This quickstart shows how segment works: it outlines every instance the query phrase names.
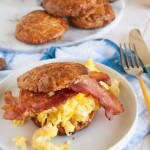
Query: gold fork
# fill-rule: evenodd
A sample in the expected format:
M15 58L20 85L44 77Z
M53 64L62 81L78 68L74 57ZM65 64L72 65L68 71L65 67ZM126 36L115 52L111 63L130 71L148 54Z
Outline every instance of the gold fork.
M120 53L123 67L126 73L127 73L136 77L137 77L138 80L140 84L145 101L149 117L150 119L150 98L145 84L141 76L142 72L143 74L143 69L140 62L139 57L138 57L135 44L132 44L132 46L129 42L128 48L124 42L124 44L120 44ZM135 54L135 58L134 60L133 53ZM124 50L124 54L123 52Z

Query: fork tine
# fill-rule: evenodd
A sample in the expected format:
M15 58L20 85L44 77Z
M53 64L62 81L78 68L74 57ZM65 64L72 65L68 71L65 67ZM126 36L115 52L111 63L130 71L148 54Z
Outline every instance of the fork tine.
M120 51L122 64L124 68L128 68L127 67L124 57L122 46L121 42L120 45Z
M132 49L130 42L129 44L129 48L130 52L131 60L133 67L137 67L136 62L135 64L134 58L132 53L134 53L132 51L133 47Z
M130 62L127 50L126 44L124 43L125 52L126 54L125 53L127 62L128 67L132 67Z
M141 65L137 52L135 44L133 42L133 46L135 53L136 59L138 67L141 67Z

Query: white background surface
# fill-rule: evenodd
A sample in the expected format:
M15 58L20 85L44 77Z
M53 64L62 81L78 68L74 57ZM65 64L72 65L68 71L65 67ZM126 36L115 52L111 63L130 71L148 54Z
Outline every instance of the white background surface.
M128 35L131 29L136 28L140 29L141 32L147 45L149 48L150 50L150 0L125 0L125 4L126 6L125 10L124 15L121 22L116 26L115 30L112 31L105 35L104 38L106 38L112 40L118 44L122 42L128 42ZM150 135L148 135L141 141L135 145L132 149L133 150L150 150Z
M128 42L128 35L131 29L136 28L140 29L140 30L149 49L150 51L150 0L125 0L125 10L124 15L121 22L116 26L115 30L114 30L110 32L106 35L103 37L110 39L118 44L122 42ZM147 136L141 141L135 145L132 149L133 150L150 150L150 134Z

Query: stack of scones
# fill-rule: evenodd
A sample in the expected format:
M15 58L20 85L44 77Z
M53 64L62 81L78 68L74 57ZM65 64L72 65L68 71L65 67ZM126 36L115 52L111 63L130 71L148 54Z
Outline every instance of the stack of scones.
M58 40L62 38L68 29L69 25L77 28L84 29L94 29L102 27L109 23L115 19L115 14L113 9L109 2L112 2L112 0L43 0L41 6L45 9L43 10L36 10L29 13L22 18L19 22L16 27L15 36L19 41L29 44L41 44L49 42L53 42Z

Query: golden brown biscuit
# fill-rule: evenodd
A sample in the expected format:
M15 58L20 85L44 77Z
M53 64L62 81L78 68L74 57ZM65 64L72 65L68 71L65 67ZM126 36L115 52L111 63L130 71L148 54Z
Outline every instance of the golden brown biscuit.
M43 1L42 5L45 10L52 15L58 17L68 17L73 16L71 17L76 17L83 13L84 13L85 10L89 9L95 5L97 1L98 0L43 0Z
M74 134L74 133L81 130L85 128L90 124L92 120L95 116L98 110L93 110L88 116L86 121L84 122L80 122L75 120L71 118L70 121L75 127L74 131L70 134ZM64 127L62 127L61 123L57 125L58 129L58 135L66 135L66 133ZM31 119L37 127L41 127L41 124L38 120L36 116L32 117L31 118ZM94 99L96 106L94 106L98 109L100 107L99 102L97 99Z
M79 76L88 74L88 70L84 65L77 63L65 62L61 62L59 63L54 63L46 64L42 66L37 67L20 76L17 80L18 80L18 87L22 89L28 90L34 92L51 92L63 89L64 88L68 88L70 84L70 83L74 78Z
M15 37L19 40L26 43L31 44L41 44L49 42L58 40L64 35L68 28L68 24L62 19L60 18L56 18L48 14L46 11L42 10L37 10L29 13L21 19L18 25L16 26Z
M108 2L103 2L102 0L98 0L98 2L94 7L89 10L88 10L86 14L82 16L74 18L69 18L70 23L76 27L84 29L93 29L102 27L112 21L115 17L115 15L112 7L111 6Z

